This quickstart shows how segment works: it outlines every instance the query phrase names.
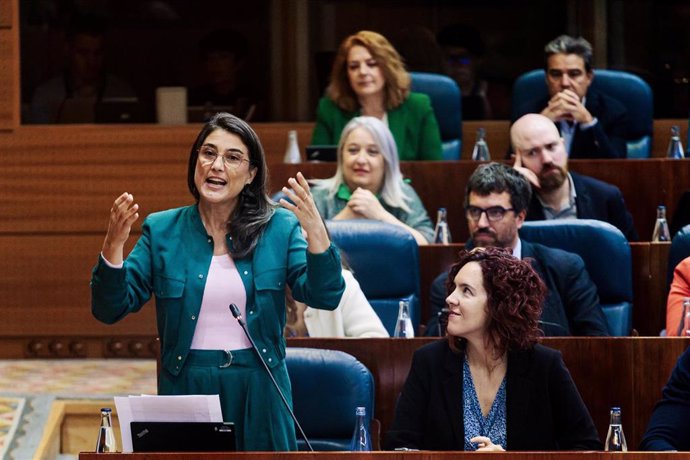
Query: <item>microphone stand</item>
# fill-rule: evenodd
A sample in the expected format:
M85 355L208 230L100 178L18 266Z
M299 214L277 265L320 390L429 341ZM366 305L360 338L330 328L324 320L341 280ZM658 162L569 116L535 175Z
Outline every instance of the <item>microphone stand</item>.
M292 419L297 427L310 452L315 452L288 402L261 354L246 327L246 323L243 319L238 307L233 302L229 307L229 308L234 318L236 319L243 330L246 336L249 340L253 349L256 353L264 367L290 415Z

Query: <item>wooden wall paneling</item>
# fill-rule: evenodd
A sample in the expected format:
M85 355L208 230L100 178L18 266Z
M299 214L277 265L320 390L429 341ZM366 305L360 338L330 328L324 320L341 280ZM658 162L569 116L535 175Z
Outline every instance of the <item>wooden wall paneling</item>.
M3 0L0 4L0 100L4 102L0 106L0 131L10 131L19 127L20 98L19 75L19 34L17 25L18 17L16 0Z
M140 336L156 336L155 312L152 304L144 306L139 313L130 315L122 321L114 325L107 325L99 322L91 315L89 283L92 269L97 260L104 235L0 235L0 277L3 281L0 288L4 321L0 322L0 337L78 336L94 336L107 337L135 335ZM133 245L136 238L131 238L127 250Z
M16 19L15 12L18 7L18 0L2 0L0 3L0 28L12 28L16 23Z
M633 374L632 383L632 391L636 398L634 409L634 413L622 412L624 427L626 436L630 435L633 442L628 444L629 449L637 449L644 433L656 402L661 398L661 391L667 382L678 358L690 346L690 341L686 338L668 338L639 338L632 341L635 359L635 364L632 368ZM610 378L617 379L617 375Z
M636 323L641 330L640 335L651 336L657 336L665 328L666 312L666 302L670 285L667 281L667 272L668 256L670 248L670 243L666 242L659 243L649 243L649 250L650 254L649 261L650 281L647 295L649 304L645 305L636 304L638 315Z

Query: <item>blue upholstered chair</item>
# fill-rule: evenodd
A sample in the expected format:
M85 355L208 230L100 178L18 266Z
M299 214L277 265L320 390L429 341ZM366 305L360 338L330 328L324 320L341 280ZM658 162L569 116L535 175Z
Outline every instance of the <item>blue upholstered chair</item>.
M401 227L373 220L358 219L326 221L333 243L341 249L347 262L350 266L364 293L389 333L393 335L399 309L399 301L404 300L409 302L411 319L416 332L420 321L420 275L418 246L412 235Z
M461 97L460 89L455 81L447 76L433 73L415 72L410 72L412 81L411 86L412 91L426 94L430 97L435 116L438 122L442 141L444 160L456 160L460 159L462 143L462 120Z
M526 221L520 230L520 237L528 241L538 243L572 252L581 256L592 280L597 287L600 303L607 319L610 332L614 336L628 336L632 329L632 302L633 298L631 250L628 242L619 229L606 222L584 219L571 220Z
M369 417L373 419L375 394L373 377L369 369L354 357L342 351L309 348L287 347L286 352L286 362L292 388L292 395L294 412L313 448L317 451L348 450L355 423L355 410L357 406L364 406ZM308 450L305 443L298 434L298 450ZM376 432L371 434L375 445L378 434Z
M614 98L626 107L629 121L630 139L627 143L627 158L648 158L651 154L651 150L653 126L653 98L650 86L643 80L637 76L623 71L599 69L595 69L591 88ZM525 113L523 107L534 99L542 99L548 97L548 91L545 80L544 69L538 69L526 73L520 76L515 82L512 95L512 119L514 120Z

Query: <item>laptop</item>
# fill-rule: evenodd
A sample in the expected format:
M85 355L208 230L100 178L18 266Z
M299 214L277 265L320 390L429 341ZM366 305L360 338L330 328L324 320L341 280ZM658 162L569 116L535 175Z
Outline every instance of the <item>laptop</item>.
M217 422L150 422L134 421L130 423L131 431L133 452L227 452L236 450L235 428L233 423Z
M337 145L310 145L306 147L306 155L307 161L318 162L333 162L337 161Z

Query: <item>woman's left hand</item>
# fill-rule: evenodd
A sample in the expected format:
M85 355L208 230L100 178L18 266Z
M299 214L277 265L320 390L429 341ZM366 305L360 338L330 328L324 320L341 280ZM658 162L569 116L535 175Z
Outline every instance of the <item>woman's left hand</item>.
M297 172L296 178L289 178L288 183L289 187L283 187L281 191L293 202L291 203L282 197L279 202L281 206L293 212L299 220L300 224L307 235L308 249L311 253L321 253L326 251L330 245L330 240L323 221L313 200L308 182L304 177L301 172Z
M501 445L495 444L487 437L483 436L478 436L470 439L470 442L479 444L478 445L477 451L487 452L506 451Z

